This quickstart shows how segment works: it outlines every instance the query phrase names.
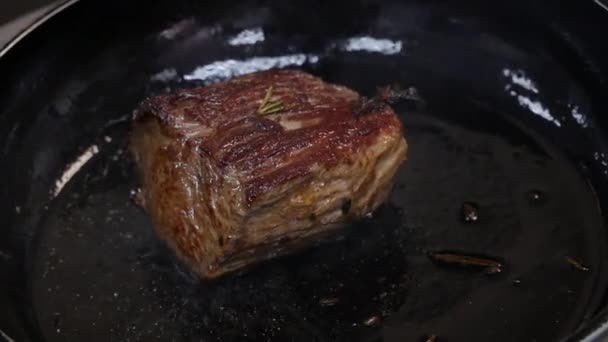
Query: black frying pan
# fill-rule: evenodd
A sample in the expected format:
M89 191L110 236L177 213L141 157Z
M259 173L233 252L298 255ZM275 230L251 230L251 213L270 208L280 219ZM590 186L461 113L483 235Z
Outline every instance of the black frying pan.
M414 341L436 335L438 341L554 341L559 339L600 341L605 334L607 273L605 219L608 196L607 102L608 58L608 12L596 1L462 1L458 3L431 1L266 1L214 2L157 0L148 2L108 0L76 2L0 54L1 229L0 250L0 340L34 341ZM139 101L150 95L206 84L248 72L275 67L299 68L370 95L378 85L415 86L426 101L424 106L405 103L395 107L404 122L411 151L389 200L370 218L353 226L340 240L326 243L305 252L266 263L246 273L205 284L189 273L156 237L147 216L130 201L130 192L137 187L127 149L130 113ZM430 259L437 252L472 255L502 262L500 273ZM463 220L463 203L479 210L477 220Z

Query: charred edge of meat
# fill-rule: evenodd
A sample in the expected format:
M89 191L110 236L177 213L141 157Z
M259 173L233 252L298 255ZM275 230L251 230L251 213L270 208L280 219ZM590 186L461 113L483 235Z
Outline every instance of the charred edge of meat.
M175 119L171 112L163 109L163 103L169 103L173 105L180 102L188 100L195 100L200 101L200 96L192 91L191 89L182 89L173 94L156 95L143 100L140 103L136 110L131 114L132 121L135 122L146 119L150 115L155 117L165 124L173 124Z
M377 90L376 95L370 98L361 97L354 107L354 115L356 119L366 114L384 110L388 104L391 104L402 101L412 101L424 105L425 103L424 99L420 96L416 88L412 87L408 87L407 89L403 89L398 85L379 87Z
M369 98L361 97L356 103L354 107L353 113L355 118L358 118L364 115L385 110L388 105L380 99L376 97Z

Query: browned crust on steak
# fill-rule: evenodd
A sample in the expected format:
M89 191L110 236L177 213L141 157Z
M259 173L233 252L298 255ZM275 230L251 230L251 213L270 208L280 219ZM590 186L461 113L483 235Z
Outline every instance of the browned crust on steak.
M341 227L345 222L362 217L376 208L388 195L395 174L406 156L407 144L403 138L402 125L390 107L381 104L359 117L354 113L361 99L358 94L347 88L326 83L315 77L299 71L276 70L253 74L211 86L179 91L175 94L158 96L145 100L135 113L131 144L131 149L143 181L142 191L146 209L153 219L159 234L186 263L203 278L213 278L275 256L304 248ZM258 113L258 109L270 86L273 94L282 102L283 109L279 112L263 116ZM352 202L348 211L341 210L346 197Z
M357 118L353 114L360 95L345 87L329 84L309 74L293 70L274 70L248 75L215 85L179 91L175 94L158 96L145 100L135 114L136 121L152 114L164 124L170 136L187 140L202 152L212 157L220 167L231 167L242 173L248 204L253 204L259 196L278 185L307 174L311 165L317 163L323 167L330 167L356 153L362 147L368 146L388 130L402 130L401 124L391 108L386 106ZM260 116L257 110L270 85L274 88L272 93L283 102L284 110L274 115ZM297 129L287 130L280 123L303 120L311 125Z

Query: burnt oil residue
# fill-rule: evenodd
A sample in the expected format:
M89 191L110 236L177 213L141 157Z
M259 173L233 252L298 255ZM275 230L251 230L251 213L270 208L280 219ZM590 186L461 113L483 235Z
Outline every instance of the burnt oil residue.
M18 70L18 82L6 76L5 85L22 92L29 79L36 84L21 101L15 99L2 106L18 114L4 155L16 171L6 175L13 219L7 220L8 238L35 236L25 262L30 272L11 275L12 293L26 293L9 301L16 311L32 306L32 311L17 317L44 341L293 340L298 341L472 341L555 340L569 334L597 310L606 284L605 243L601 213L596 200L606 197L605 181L608 159L602 138L595 127L587 87L558 61L551 59L552 51L533 42L534 30L523 40L483 26L479 18L466 13L466 6L444 7L425 2L349 5L355 16L302 15L302 7L292 13L292 1L275 4L244 3L225 14L213 5L194 4L188 1L158 1L146 11L151 17L135 29L127 23L142 17L140 9L111 0L94 12L80 12L86 5L75 5L70 19L82 18L81 14L94 13L99 25L56 33L64 39L28 51L27 56L48 56L45 68ZM424 102L395 104L409 144L408 161L400 171L388 201L365 220L352 224L341 238L213 282L202 282L187 270L158 239L138 197L129 195L139 185L127 150L130 114L143 97L208 83L269 67L301 68L334 83L347 85L369 97L386 85L415 86ZM339 29L325 25L335 19L346 22ZM123 13L128 21L113 22L113 13ZM0 241L0 257L4 258L4 241ZM341 209L347 214L350 208L345 201Z
M480 216L480 209L479 205L473 202L464 202L461 207L461 220L464 222L475 222L479 220Z

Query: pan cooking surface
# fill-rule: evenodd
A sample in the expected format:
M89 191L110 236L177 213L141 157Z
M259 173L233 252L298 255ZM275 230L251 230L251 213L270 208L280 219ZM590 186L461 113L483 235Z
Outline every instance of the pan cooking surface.
M357 5L348 16L327 4L316 17L296 5L271 7L255 2L234 4L233 10L166 1L151 5L145 19L133 19L136 9L117 4L102 8L77 4L47 29L65 33L65 39L37 44L42 63L33 56L19 63L29 71L19 79L36 85L26 89L28 97L5 99L3 110L14 116L4 153L15 170L5 172L11 194L9 240L22 242L0 247L7 271L14 269L10 303L17 313L14 318L32 338L48 341L232 341L236 340L303 341L413 341L437 334L440 341L551 341L571 334L600 308L606 282L604 221L599 206L607 162L602 137L597 129L588 88L550 45L538 45L537 37L506 34L499 25L467 9L415 3ZM146 96L215 82L245 73L276 67L300 68L333 82L351 87L368 96L380 85L415 86L426 103L405 103L394 106L404 124L410 152L388 201L371 217L353 225L341 236L303 253L268 262L245 273L233 275L211 283L202 283L174 258L169 250L156 238L151 222L130 197L138 185L127 148L130 112ZM468 254L501 262L501 272L492 275L487 269L433 262L432 253ZM72 19L96 13L96 18L79 30L67 30ZM122 12L115 24L100 31L98 23Z
M506 138L499 132L490 132L492 123L484 122L488 113L472 106L463 106L457 117L469 117L477 128L437 118L431 112L403 114L412 148L408 166L403 169L389 201L370 219L356 225L339 241L322 245L309 252L268 263L246 274L233 276L212 284L202 284L185 270L157 240L145 215L128 197L136 186L125 150L127 127L108 130L109 144L102 138L98 145L101 152L82 168L51 205L40 228L41 236L31 280L39 321L46 337L99 339L99 331L120 340L214 339L229 340L245 335L254 340L295 338L304 342L316 339L373 340L380 337L410 340L431 332L459 339L494 339L509 333L511 338L551 338L566 327L573 328L585 313L600 266L592 262L593 234L601 221L590 190L571 165L535 144L534 140L516 130ZM502 274L487 275L482 271L438 267L428 259L425 252L451 250L501 257L505 264ZM478 222L466 223L461 220L461 203L472 200L480 206ZM588 262L591 272L581 272L564 261L566 255ZM485 329L470 329L469 322L484 322ZM538 329L539 323L554 327L555 331Z

